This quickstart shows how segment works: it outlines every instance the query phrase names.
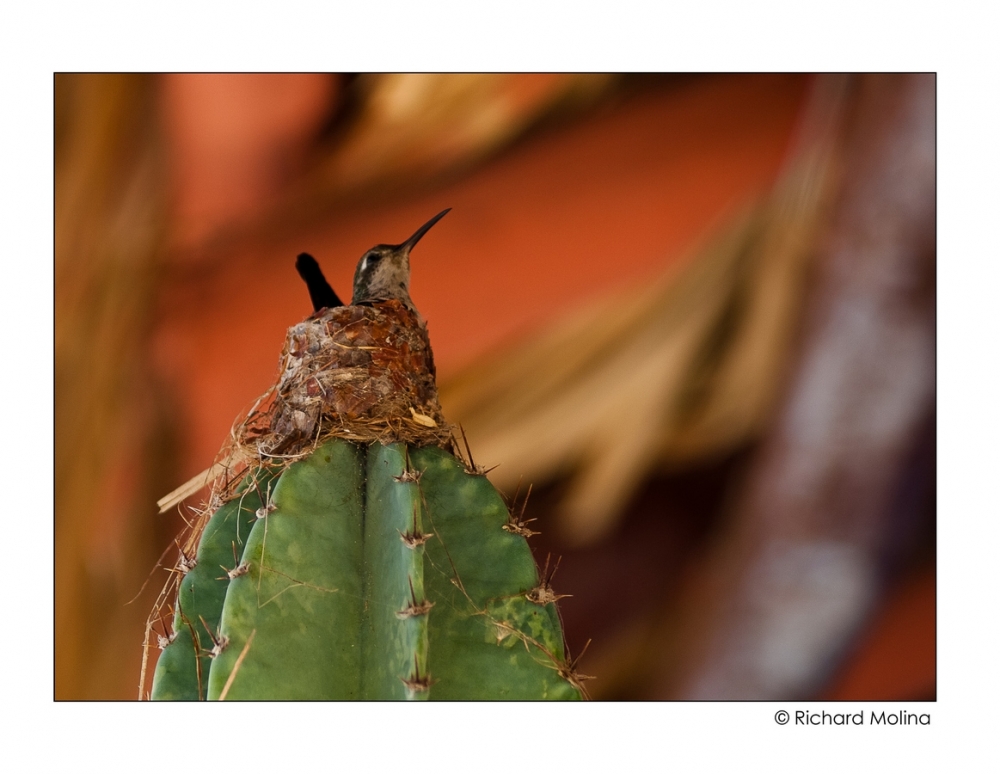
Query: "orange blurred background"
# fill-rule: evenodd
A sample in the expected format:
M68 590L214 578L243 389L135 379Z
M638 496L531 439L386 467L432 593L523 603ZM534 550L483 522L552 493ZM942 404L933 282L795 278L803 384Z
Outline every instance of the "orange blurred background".
M64 75L56 77L56 699L128 699L137 697L144 623L169 564L180 515L156 515L155 500L211 464L236 418L273 382L286 329L312 311L293 264L298 252L312 252L341 296L348 297L356 260L373 244L399 242L437 211L454 208L413 251L412 297L429 325L446 417L464 427L478 463L499 468L489 476L509 497L531 485L535 559L563 556L556 578L568 644L580 663L596 699L935 699L934 175L934 76L686 75L249 75Z

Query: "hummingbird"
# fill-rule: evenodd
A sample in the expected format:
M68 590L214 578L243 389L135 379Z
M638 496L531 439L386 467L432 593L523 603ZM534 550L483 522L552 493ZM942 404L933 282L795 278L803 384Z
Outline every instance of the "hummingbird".
M307 253L298 254L295 267L307 286L315 314L288 330L279 380L261 399L235 432L241 439L236 452L227 444L221 461L158 501L162 514L225 472L228 488L241 479L228 477L228 472L243 448L256 448L260 454L299 453L317 440L317 430L333 428L353 440L383 440L388 436L408 442L450 444L451 430L442 416L435 380L436 374L427 328L409 296L409 252L434 224L450 211L451 207L437 214L400 245L377 245L362 255L355 272L352 303L346 306L325 278L315 258Z
M419 241L451 208L447 208L430 219L403 243L396 245L379 244L367 251L360 259L355 272L351 305L371 305L378 302L393 300L398 301L411 311L418 313L409 294L410 269L409 260L410 251ZM315 259L307 253L302 253L297 257L296 266L298 272L307 285L315 311L344 305L339 297L327 281Z

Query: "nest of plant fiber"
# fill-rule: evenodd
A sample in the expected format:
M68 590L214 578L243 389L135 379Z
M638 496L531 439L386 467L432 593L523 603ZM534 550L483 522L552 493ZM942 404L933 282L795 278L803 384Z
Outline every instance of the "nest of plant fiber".
M418 446L435 445L450 449L454 448L453 428L445 422L438 399L433 358L425 324L416 313L397 300L370 305L345 306L322 310L288 330L277 383L259 398L245 418L235 424L230 440L221 452L212 498L217 503L230 498L248 469L255 467L281 468L305 456L329 438L337 437L357 442L406 443Z

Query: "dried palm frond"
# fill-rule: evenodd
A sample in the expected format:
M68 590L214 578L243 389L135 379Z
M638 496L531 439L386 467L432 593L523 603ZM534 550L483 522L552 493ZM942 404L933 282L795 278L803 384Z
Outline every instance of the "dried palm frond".
M354 85L361 103L358 114L326 158L319 162L314 178L316 186L343 192L390 181L420 182L479 161L511 141L544 115L590 104L609 91L621 78L612 74L488 74L419 73L362 75Z
M116 694L112 684L135 625L123 605L134 593L151 562L152 522L132 518L135 503L145 501L145 478L140 461L168 446L160 436L158 451L150 448L162 419L146 358L165 217L161 159L149 76L59 74L55 82L55 526L55 696L62 699L111 698Z
M441 398L446 414L464 426L482 458L500 464L492 479L501 489L514 487L521 478L537 485L568 475L569 482L557 523L567 541L581 545L599 539L611 530L636 489L654 470L726 453L755 436L768 415L798 313L800 291L813 237L822 215L830 173L837 95L826 96L804 145L772 192L733 217L677 271L673 269L647 286L604 299L576 312L520 345L478 361L442 386Z

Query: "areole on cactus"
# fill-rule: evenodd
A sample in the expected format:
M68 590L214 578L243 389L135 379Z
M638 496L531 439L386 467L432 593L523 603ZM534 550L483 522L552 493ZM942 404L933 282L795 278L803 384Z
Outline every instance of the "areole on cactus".
M180 546L180 559L147 627L147 638L162 613L174 612L153 677L152 700L259 699L580 699L586 692L565 647L550 576L541 577L525 538L531 535L468 454L464 460L438 404L433 360L425 324L408 297L409 251L443 212L399 246L379 245L360 259L351 306L319 306L337 297L314 264L302 272L318 310L288 332L278 381L235 428L214 469L210 502ZM183 487L168 508L189 491Z

